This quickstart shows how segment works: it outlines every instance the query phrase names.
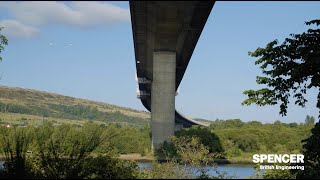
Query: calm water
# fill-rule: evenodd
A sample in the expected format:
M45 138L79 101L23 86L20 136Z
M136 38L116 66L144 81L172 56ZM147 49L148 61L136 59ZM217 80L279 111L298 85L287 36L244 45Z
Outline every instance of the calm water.
M217 165L217 170L219 173L226 172L228 176L231 176L236 179L239 178L243 179L248 178L249 178L249 176L255 175L254 166L252 165L240 165L232 164L229 164L225 165ZM139 162L139 167L142 169L149 168L147 169L152 168L152 163L150 162ZM208 166L204 168L209 169L208 174L213 175L217 175L216 171L213 170L213 166Z
M232 176L235 178L239 178L243 179L255 174L255 172L253 168L253 165L218 165L217 168L218 172L225 172L229 175L227 176ZM139 166L141 169L152 168L152 163L150 162L139 162ZM212 167L207 166L206 168L211 170L207 172L211 175L217 175L215 171L212 170ZM3 166L4 161L0 161L0 170Z

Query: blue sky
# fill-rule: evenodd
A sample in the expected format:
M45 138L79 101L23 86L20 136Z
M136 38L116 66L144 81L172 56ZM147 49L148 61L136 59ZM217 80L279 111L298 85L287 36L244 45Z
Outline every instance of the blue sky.
M1 85L27 88L57 93L70 96L100 101L141 110L145 110L140 101L136 97L135 64L130 14L128 2L82 2L0 2L0 26L5 26L4 33L9 38L9 43L2 55L4 60L0 64ZM253 64L256 59L248 56L248 51L252 51L275 39L281 41L292 33L301 33L307 29L303 22L315 19L320 17L320 2L304 2L216 2L211 13L197 45L179 89L180 94L176 98L176 108L186 116L210 119L219 119L239 118L244 121L257 120L266 123L271 123L277 120L288 122L303 122L307 114L318 117L318 112L315 107L317 90L310 90L307 97L309 101L306 108L297 107L291 101L286 117L279 116L279 106L270 107L242 106L241 102L246 98L242 93L245 89L257 89L263 87L257 85L255 81L257 75L261 75L259 67Z

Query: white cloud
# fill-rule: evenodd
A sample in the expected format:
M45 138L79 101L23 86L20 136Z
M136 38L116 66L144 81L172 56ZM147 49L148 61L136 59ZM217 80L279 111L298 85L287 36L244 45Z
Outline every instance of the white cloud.
M5 27L2 29L2 33L9 38L28 38L36 36L39 32L39 30L33 27L26 25L14 20L4 20L0 21L0 27Z
M129 9L122 8L108 3L100 2L80 1L70 2L70 7L61 2L47 1L23 1L21 2L1 2L0 7L3 7L7 9L12 13L16 20L26 24L38 26L39 25L50 24L54 23L70 25L81 26L109 25L113 23L122 22L130 22L130 14Z
M65 25L80 27L106 26L121 22L130 22L130 13L129 9L122 8L105 2L78 1L72 2L68 5L61 2L49 1L28 1L12 2L6 1L8 2L0 2L0 11L2 7L7 10L14 18L13 20L0 20L0 26L5 27L3 31L4 34L12 37L31 37L38 34L40 26L46 25L48 24Z

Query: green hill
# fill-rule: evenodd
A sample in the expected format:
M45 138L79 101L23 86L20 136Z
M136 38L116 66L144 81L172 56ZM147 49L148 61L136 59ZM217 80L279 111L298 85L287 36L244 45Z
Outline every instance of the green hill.
M92 121L98 123L116 123L142 127L148 124L150 120L150 113L144 111L140 111L129 108L117 106L101 102L66 96L57 94L34 90L12 87L0 86L0 123L3 124L9 123L14 124L38 124L44 121L52 121L59 124L63 122L70 123L81 124L87 121Z

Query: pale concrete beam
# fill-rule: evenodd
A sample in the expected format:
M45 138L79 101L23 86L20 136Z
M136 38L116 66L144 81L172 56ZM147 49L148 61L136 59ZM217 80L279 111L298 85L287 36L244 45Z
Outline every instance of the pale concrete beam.
M152 148L159 148L159 146L171 136L174 135L175 123L175 94L176 72L176 53L167 51L162 51L158 52L153 52L153 76L151 94L151 120L152 142Z

